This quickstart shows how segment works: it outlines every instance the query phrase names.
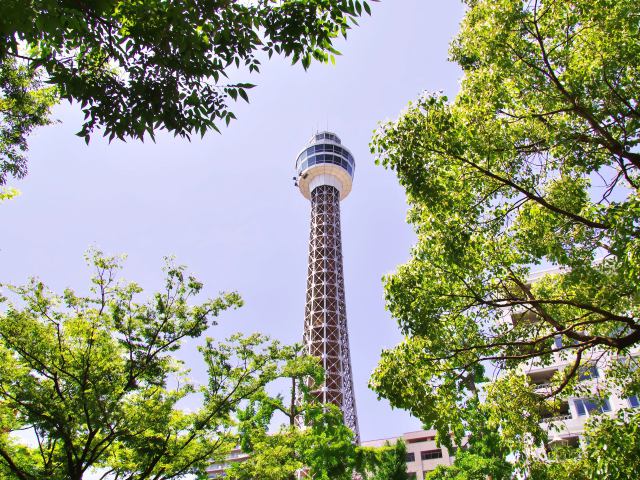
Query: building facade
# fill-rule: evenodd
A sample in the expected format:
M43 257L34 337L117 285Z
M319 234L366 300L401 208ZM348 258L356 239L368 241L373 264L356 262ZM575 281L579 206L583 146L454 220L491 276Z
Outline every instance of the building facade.
M550 443L545 447L552 448L557 445L578 446L585 431L585 424L590 417L600 414L612 415L624 408L638 408L640 404L638 396L627 397L614 390L607 398L601 398L600 392L607 381L606 371L613 362L625 362L628 368L637 368L640 364L640 349L636 346L625 356L620 356L594 349L583 353L581 368L578 373L582 391L590 393L564 399L561 403L559 411L542 413L542 427L549 432ZM531 360L520 365L520 372L527 376L528 381L539 395L545 396L551 393L552 389L551 379L555 374L574 365L575 355L559 352L554 353L552 362L544 365ZM519 322L536 322L537 318L531 312L520 309L513 309L505 312L505 321L515 324ZM562 273L561 269L551 269L534 273L527 279L530 285L548 274ZM559 335L553 338L556 349L562 348L563 338Z
M222 478L226 477L226 470L231 467L232 463L239 463L245 461L249 456L245 453L238 447L232 450L226 457L224 461L220 462L214 462L207 468L206 472L209 479L213 479Z
M436 430L421 430L406 433L396 436L375 440L363 441L361 445L367 447L382 447L387 444L392 445L400 439L405 442L407 449L407 456L406 461L409 478L417 480L424 480L425 475L440 465L452 465L454 458L445 447L437 447L435 439ZM248 455L243 453L239 448L233 450L224 462L214 463L207 469L208 479L224 478L226 469L236 462L241 462L247 459Z
M548 447L559 445L578 446L585 429L585 424L590 417L601 414L608 414L612 415L624 408L638 408L640 404L638 396L625 396L620 392L613 391L609 396L602 398L599 392L606 381L606 371L612 362L624 361L635 364L640 362L639 353L637 347L629 356L622 358L596 351L586 358L584 365L579 372L579 380L586 393L580 396L570 397L562 401L559 411L549 412L542 412L542 425L549 433L550 443ZM551 364L542 366L531 363L523 366L522 371L527 377L530 384L534 385L536 392L542 396L550 393L552 389L551 380L554 375L566 368L571 368L575 359L563 357L558 354L554 354L554 360ZM556 346L560 347L562 341L560 337L555 337Z
M407 459L406 457L407 470L410 478L418 480L423 480L426 474L440 465L451 465L454 460L454 456L450 455L446 447L438 447L435 440L436 434L436 430L422 430L405 433L399 436L367 441L362 442L362 446L373 447L381 447L387 444L392 445L400 439L405 442L407 450Z

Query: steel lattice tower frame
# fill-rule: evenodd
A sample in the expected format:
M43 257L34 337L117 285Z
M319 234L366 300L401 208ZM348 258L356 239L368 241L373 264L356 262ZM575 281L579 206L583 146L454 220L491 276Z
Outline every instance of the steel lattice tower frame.
M325 383L313 392L324 403L333 403L341 408L345 423L354 433L356 442L359 443L359 431L353 383L346 312L340 220L340 201L348 195L351 189L355 167L354 157L336 135L330 132L322 132L315 135L299 155L296 164L297 175L296 182L303 196L311 201L311 218L307 286L303 342L308 353L320 358L325 371Z

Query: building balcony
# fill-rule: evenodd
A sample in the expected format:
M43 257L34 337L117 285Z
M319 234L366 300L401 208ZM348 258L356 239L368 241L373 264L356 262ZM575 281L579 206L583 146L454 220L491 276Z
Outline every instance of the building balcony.
M541 423L545 424L557 422L562 422L570 420L573 418L571 414L562 414L564 415L560 415L551 417L543 418L541 421Z

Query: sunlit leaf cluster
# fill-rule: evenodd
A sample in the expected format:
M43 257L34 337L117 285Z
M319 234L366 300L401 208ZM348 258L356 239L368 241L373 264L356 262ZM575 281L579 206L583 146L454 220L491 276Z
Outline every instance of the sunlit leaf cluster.
M94 270L90 291L86 295L67 289L61 296L54 293L36 278L24 286L5 285L6 297L0 298L3 307L0 313L0 477L27 480L100 478L105 479L157 479L184 478L194 474L203 477L210 462L223 459L238 441L236 411L255 396L261 397L269 383L283 375L290 361L296 357L297 348L284 346L261 335L235 335L222 343L208 338L199 349L207 368L208 382L195 383L188 376L189 371L175 355L185 341L196 339L212 326L223 311L241 306L242 302L237 293L225 293L216 298L198 302L197 297L204 285L179 266L168 260L164 288L145 302L139 285L119 279L121 260L93 251L87 257Z
M5 81L8 70L32 83L41 78L54 87L59 98L80 104L85 120L78 134L88 142L96 128L110 139L143 138L163 129L185 138L219 129L219 122L229 123L235 116L229 106L229 98L249 101L248 90L255 86L242 79L260 70L260 59L275 54L291 58L293 63L300 62L306 70L314 59L321 62L334 61L338 52L334 46L335 39L345 35L360 15L371 12L369 4L362 0L101 0L92 1L7 0L0 5L0 86L2 132L14 124L12 118L36 110L32 119L18 125L17 138L0 139L1 182L6 174L20 176L25 173L24 158L16 157L15 150L25 150L24 137L33 126L46 123L52 91L32 88L29 95L23 96L21 105L7 106L12 97L11 84ZM47 94L47 98L37 100L34 96Z

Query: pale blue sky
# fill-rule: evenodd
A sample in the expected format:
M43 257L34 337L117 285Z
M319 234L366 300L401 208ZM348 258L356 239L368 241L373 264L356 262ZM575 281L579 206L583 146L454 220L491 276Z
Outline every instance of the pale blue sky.
M111 143L95 136L88 148L75 134L82 118L75 106L63 105L54 111L61 124L40 129L30 139L30 173L25 180L12 183L22 191L22 197L0 206L0 281L21 283L36 274L54 288L85 287L89 271L84 267L83 252L92 244L109 253L128 253L125 275L150 291L160 286L162 257L172 253L204 282L208 297L222 290L238 290L246 302L244 309L222 315L220 326L207 333L219 339L235 331L260 331L288 343L299 341L302 335L310 206L293 185L295 156L316 130L328 128L338 134L357 161L353 192L341 205L348 319L359 422L363 440L385 437L420 428L420 423L403 411L394 411L366 387L381 350L400 341L397 325L384 309L381 277L406 260L415 237L405 222L406 206L404 195L393 174L375 165L367 144L378 121L395 118L408 102L425 90L442 90L454 97L461 71L447 60L448 43L458 28L463 9L458 1L414 0L389 0L373 5L373 17L365 18L338 47L343 53L335 66L314 64L308 72L279 58L264 64L262 73L241 79L259 84L251 93L251 104L235 104L238 120L219 134L213 133L190 142L159 133L156 143ZM202 378L202 363L190 344L183 354L196 378Z

